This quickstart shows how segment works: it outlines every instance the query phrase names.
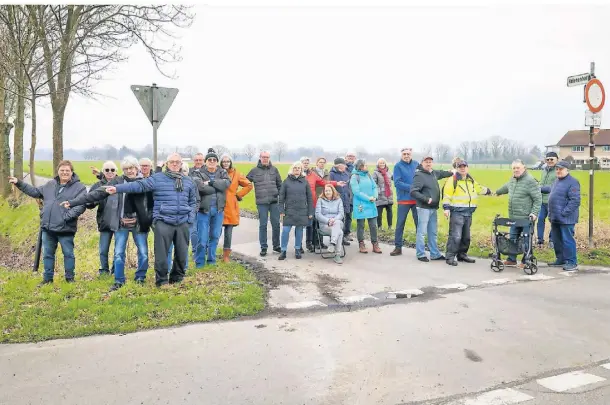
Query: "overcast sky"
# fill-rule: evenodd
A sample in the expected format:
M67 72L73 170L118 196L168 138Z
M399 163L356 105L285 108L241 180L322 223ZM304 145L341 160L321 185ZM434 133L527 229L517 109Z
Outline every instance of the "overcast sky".
M314 7L225 7L197 5L194 25L181 33L183 61L173 66L179 77L175 80L163 79L141 47L131 49L129 62L108 73L95 90L111 97L93 101L74 96L68 104L64 130L65 148L83 148L107 143L138 148L152 141L151 128L129 87L133 84L176 87L181 90L159 130L159 144L195 145L204 148L221 143L233 149L248 143L287 141L291 146L326 145L330 148L368 148L379 149L436 142L454 143L497 135L540 145L554 143L569 129L585 129L581 87L566 88L566 77L588 71L590 62L595 60L598 79L610 78L609 24L610 6L580 6L412 7ZM39 110L38 147L51 147L51 111L48 105Z

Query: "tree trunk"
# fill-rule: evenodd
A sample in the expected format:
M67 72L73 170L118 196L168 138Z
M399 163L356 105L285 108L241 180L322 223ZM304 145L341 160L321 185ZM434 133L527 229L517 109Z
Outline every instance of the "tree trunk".
M30 181L32 185L36 186L35 175L35 158L36 138L37 134L36 132L37 126L36 105L36 101L35 97L32 97L31 101L31 143L29 157L29 165Z
M7 121L8 117L5 116L6 90L5 92L6 76L1 69L0 72L0 194L4 197L8 197L11 190L10 184L8 181L8 176L10 176L10 146L8 142L8 134L10 130L10 127ZM6 153L8 149L8 157Z
M54 173L59 164L63 159L63 128L65 109L65 105L60 107L53 106L53 124L52 128L53 138L53 171Z
M13 155L14 161L14 168L13 175L19 179L23 179L23 141L24 131L25 109L25 102L26 100L24 96L25 92L25 88L22 84L25 79L23 73L20 73L18 79L19 87L18 85L17 108L17 114L15 123Z

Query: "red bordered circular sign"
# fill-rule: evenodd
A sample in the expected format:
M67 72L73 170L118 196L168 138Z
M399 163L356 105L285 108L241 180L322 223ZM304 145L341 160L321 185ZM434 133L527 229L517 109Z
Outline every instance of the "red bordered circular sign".
M590 80L587 84L585 88L585 98L588 109L593 113L598 113L603 109L605 102L605 91L603 85L599 79L594 78Z

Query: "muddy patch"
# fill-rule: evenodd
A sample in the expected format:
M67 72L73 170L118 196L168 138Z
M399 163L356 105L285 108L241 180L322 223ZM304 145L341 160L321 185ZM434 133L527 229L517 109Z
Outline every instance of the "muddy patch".
M348 281L346 279L342 279L331 276L325 273L315 275L317 276L316 285L321 295L327 298L334 300L340 295L342 285Z
M270 269L266 267L263 263L259 262L254 258L248 256L233 252L232 257L234 261L239 263L252 272L260 283L268 290L275 289L282 285L288 285L295 284L298 279L295 275L288 273L274 271L273 267Z
M18 251L12 248L9 239L3 236L0 236L0 267L4 267L11 270L20 271L31 271L33 266L33 251L35 250L35 246L30 247L31 252Z

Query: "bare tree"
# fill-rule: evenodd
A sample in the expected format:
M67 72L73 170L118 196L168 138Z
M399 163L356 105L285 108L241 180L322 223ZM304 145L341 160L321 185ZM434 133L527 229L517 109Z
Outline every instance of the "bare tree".
M448 144L440 143L435 146L435 155L439 162L448 162L451 152L451 148Z
M279 141L274 143L273 147L273 151L274 151L278 158L277 162L281 162L283 156L287 150L287 145L285 142Z
M255 145L251 144L247 144L244 148L243 153L248 160L249 161L251 161L253 156L256 154L256 149Z
M460 157L464 160L468 160L470 156L470 143L467 141L463 141L465 142L461 142L456 151L459 156Z
M433 148L431 144L425 144L422 148L419 154L420 155L420 159L423 159L424 157L431 156L432 154L432 150Z
M142 43L160 72L168 77L161 67L166 63L179 60L180 47L157 39L174 38L171 28L182 28L190 26L193 18L189 7L168 5L137 6L133 5L31 5L27 7L30 23L36 30L41 42L53 116L53 157L54 167L63 157L63 126L65 113L70 94L74 91L87 96L95 96L92 87L94 82L100 79L103 72L114 64L127 59L123 51L137 43Z
M230 149L223 145L216 145L212 147L215 150L219 157L220 158L223 154L228 153L229 153Z

